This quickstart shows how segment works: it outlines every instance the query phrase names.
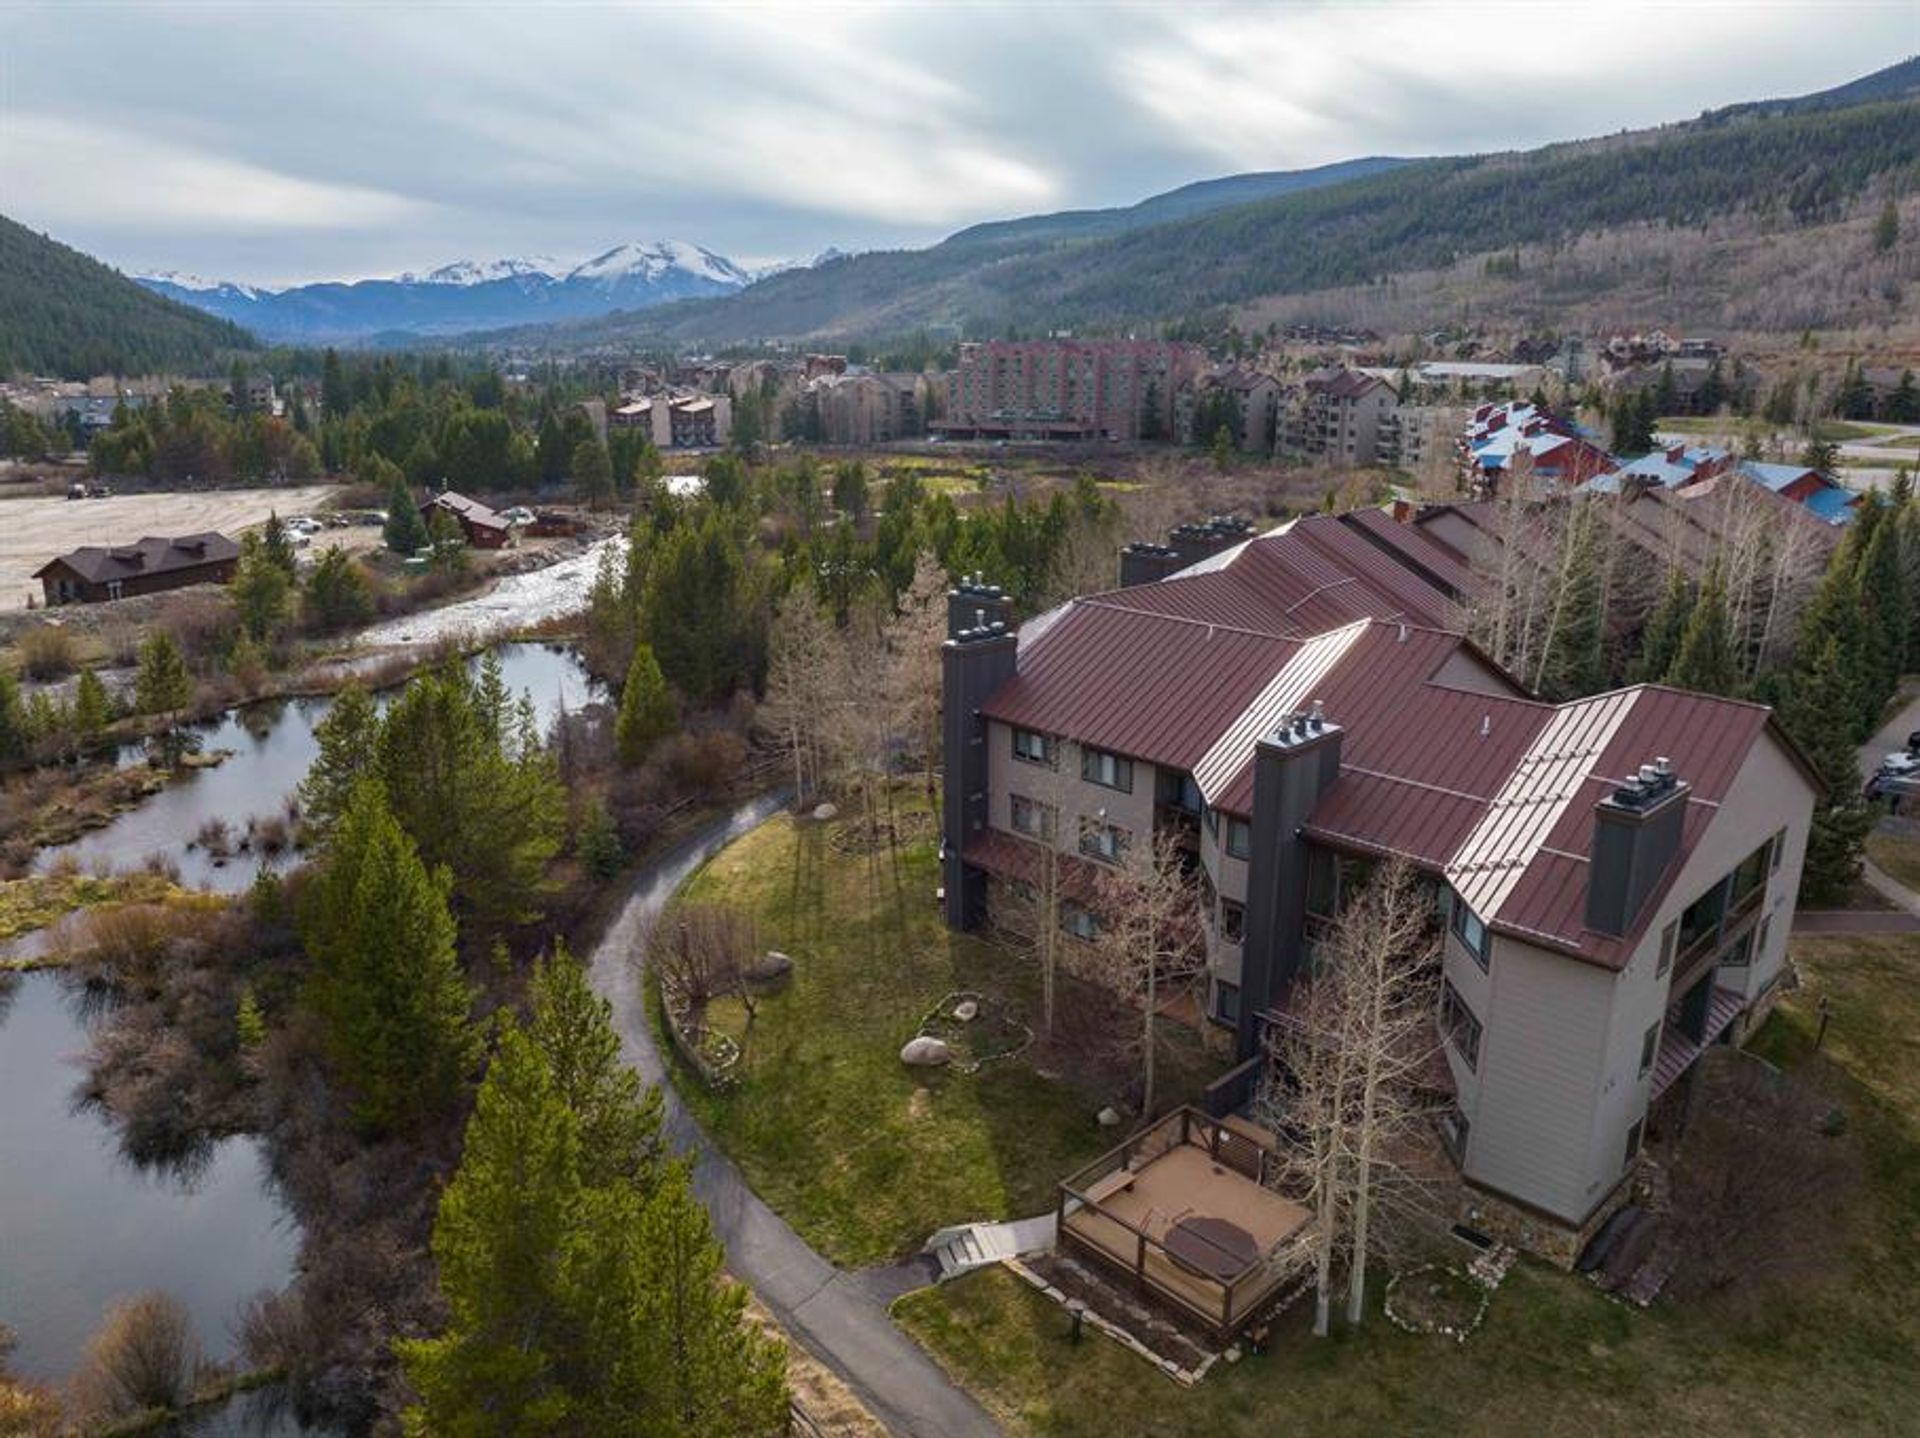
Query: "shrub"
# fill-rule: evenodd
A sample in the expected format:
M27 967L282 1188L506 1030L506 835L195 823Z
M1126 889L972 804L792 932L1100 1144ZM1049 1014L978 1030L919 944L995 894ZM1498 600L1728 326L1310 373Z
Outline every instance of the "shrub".
M185 1306L165 1293L151 1292L117 1303L89 1342L74 1388L86 1410L102 1417L125 1416L146 1410L178 1408L190 1397L202 1356Z
M77 662L77 644L72 634L64 626L44 624L21 633L18 643L22 666L29 677L40 682L57 680L72 672Z

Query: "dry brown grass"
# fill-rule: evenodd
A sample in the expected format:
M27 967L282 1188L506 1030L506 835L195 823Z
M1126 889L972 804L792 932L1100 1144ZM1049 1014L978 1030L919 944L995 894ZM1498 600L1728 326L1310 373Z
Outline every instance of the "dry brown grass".
M149 1410L169 1410L181 1407L191 1396L204 1360L189 1315L181 1303L165 1293L151 1292L118 1302L88 1343L83 1363L72 1384L77 1408L95 1422L131 1416Z
M25 631L20 635L16 645L23 670L32 679L41 682L50 682L64 677L76 668L79 647L75 636L67 628L54 624L43 624Z

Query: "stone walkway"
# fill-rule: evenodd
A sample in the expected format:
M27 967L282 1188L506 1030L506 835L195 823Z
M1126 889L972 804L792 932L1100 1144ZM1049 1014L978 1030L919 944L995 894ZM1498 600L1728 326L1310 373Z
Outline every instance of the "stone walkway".
M925 1285L927 1270L911 1263L859 1274L840 1270L814 1251L753 1192L737 1168L717 1147L680 1101L668 1078L646 1009L640 967L637 963L654 921L674 892L708 856L778 812L778 798L765 798L745 804L641 872L623 909L596 948L588 965L593 986L612 1004L625 1060L664 1095L667 1134L675 1146L695 1159L695 1186L727 1251L728 1267L756 1292L790 1335L841 1375L865 1404L894 1432L914 1438L994 1438L1002 1432L992 1418L891 1321L886 1307L897 1294Z

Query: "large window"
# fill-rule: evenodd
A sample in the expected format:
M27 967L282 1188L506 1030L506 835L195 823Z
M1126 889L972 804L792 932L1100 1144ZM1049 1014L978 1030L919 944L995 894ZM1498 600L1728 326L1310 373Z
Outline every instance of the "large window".
M1764 886L1769 873L1772 844L1770 840L1754 850L1734 871L1732 901L1736 905Z
M1481 1037L1481 1024L1451 983L1443 979L1440 1014L1442 1031L1469 1068L1477 1070L1478 1053Z
M1083 819L1079 837L1079 852L1103 862L1117 864L1123 859L1129 839L1128 831L1115 825Z
M1245 907L1240 903L1230 900L1224 900L1221 905L1220 933L1223 940L1230 943L1238 944L1244 942L1245 932Z
M1060 905L1060 925L1065 932L1076 938L1087 941L1093 941L1098 936L1098 924L1093 914L1082 906L1070 902Z
M1034 839L1051 842L1056 832L1056 806L1039 802L1023 795L1011 795L1011 823L1015 830Z
M1106 751L1083 746L1081 753L1081 772L1083 780L1131 794L1133 786L1133 765L1131 759Z
M1204 802L1196 780L1189 774L1176 769L1161 768L1156 771L1156 799L1160 805L1181 810L1185 813L1197 816L1203 810Z
M1639 1060L1638 1073L1640 1077L1646 1076L1653 1066L1657 1055L1661 1026L1661 1021L1657 1021L1648 1028L1643 1036L1643 1044Z
M1656 970L1656 978L1664 976L1670 969L1675 953L1679 928L1679 920L1669 921L1662 932Z
M1488 967L1488 935L1485 924L1457 892L1453 895L1451 922L1452 931L1483 970Z
M1014 756L1026 762L1052 766L1055 761L1054 740L1049 736L1029 729L1015 728L1012 732L1012 744Z
M1645 1122L1644 1118L1634 1122L1627 1135L1624 1167L1631 1167L1640 1152Z
M1710 935L1717 933L1726 907L1727 885L1723 882L1716 885L1684 911L1680 921L1679 948L1682 953L1690 952L1698 942Z
M1456 1164L1464 1162L1471 1124L1457 1102L1442 1114L1439 1121L1442 1137Z

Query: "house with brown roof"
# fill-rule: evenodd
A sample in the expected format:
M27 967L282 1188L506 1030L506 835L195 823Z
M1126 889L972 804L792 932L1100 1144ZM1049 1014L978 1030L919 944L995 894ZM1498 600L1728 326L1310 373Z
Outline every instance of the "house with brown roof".
M80 547L45 564L31 576L42 581L46 605L101 602L204 583L225 584L232 580L239 559L239 546L226 536L211 531L176 537L144 537L132 545Z
M1674 1117L1694 1064L1706 1047L1743 1038L1779 984L1817 783L1765 707L1645 684L1560 705L1538 701L1459 633L1458 603L1473 579L1460 550L1416 526L1352 515L1297 520L1259 536L1235 526L1195 526L1166 546L1135 546L1120 589L1073 600L1016 628L1002 595L973 585L954 591L944 652L946 788L942 842L947 922L968 929L1019 903L1046 846L1058 852L1069 940L1098 933L1098 874L1132 847L1171 832L1189 853L1205 908L1207 1014L1232 1034L1238 1066L1211 1091L1216 1120L1247 1100L1319 938L1381 860L1405 859L1425 880L1444 931L1436 1024L1447 1063L1432 1079L1444 1145L1459 1173L1464 1227L1568 1262L1627 1197L1647 1130Z
M420 505L422 518L430 522L435 513L443 513L451 517L459 526L467 544L473 548L496 549L506 547L511 537L511 527L503 516L479 501L449 490L432 495Z

